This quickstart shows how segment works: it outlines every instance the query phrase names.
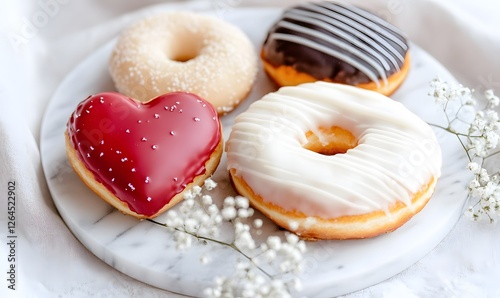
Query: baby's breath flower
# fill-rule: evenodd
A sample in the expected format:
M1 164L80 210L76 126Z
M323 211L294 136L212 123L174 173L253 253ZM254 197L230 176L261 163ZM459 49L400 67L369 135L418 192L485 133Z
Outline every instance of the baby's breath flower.
M203 195L202 198L202 203L205 205L209 206L213 203L212 198L210 195Z
M244 224L240 222L236 222L234 226L235 230L235 238L234 242L237 247L244 249L254 249L255 247L255 243L250 233L250 226L246 224Z
M433 92L429 94L431 95L435 98L436 102L444 103L448 101L447 93L449 88L447 83L443 82L440 78L434 78L430 83L431 87L433 88Z
M236 218L237 214L237 210L232 206L227 206L229 207L224 207L222 210L222 217L225 219L223 220L229 221Z
M300 290L300 281L297 276L302 270L302 254L306 251L305 242L301 240L294 234L286 234L283 239L277 235L270 236L258 246L252 235L261 235L263 223L262 219L251 219L254 213L247 198L240 196L226 197L219 206L215 199L203 192L212 190L218 185L212 180L207 178L202 187L196 186L183 194L184 200L176 207L167 211L164 224L151 220L151 222L164 226L173 233L176 248L181 250L190 248L196 239L204 243L210 242L232 248L243 256L245 260L239 260L235 265L235 273L227 277L215 277L213 287L207 289L202 293L207 297L291 297L290 292ZM223 224L231 224L234 232L232 242L226 242L216 239ZM206 264L210 262L212 258L207 254L200 256L200 264ZM259 266L263 261L267 270ZM252 232L252 227L259 230ZM274 272L265 271L274 269Z
M209 205L207 209L207 213L210 215L215 215L217 214L219 210L217 206L215 205Z
M485 117L488 122L489 123L494 124L492 123L497 123L499 119L498 113L496 111L492 110L487 110L486 113Z
M200 186L196 185L194 187L193 185L192 192L195 196L197 196L201 194L201 192L202 188Z
M468 167L469 171L471 171L473 173L478 173L480 168L478 164L475 162L469 162Z
M267 250L264 255L265 258L267 262L272 262L276 258L276 254L277 255L275 250Z
M256 219L253 222L254 227L257 228L261 228L263 224L263 223L262 219L258 219L260 218Z
M487 133L486 131L485 137L484 135L486 142L486 148L488 149L492 149L497 147L500 138L497 132L493 131L488 131Z
M197 229L198 223L195 219L186 219L184 223L184 227L187 232L191 233L195 233Z
M253 213L254 212L250 211L254 209L238 209L237 212L237 216L240 218L247 218L253 215Z
M197 196L190 190L188 190L184 192L183 197L186 200L193 199Z
M500 215L500 182L497 174L490 175L485 167L487 166L486 160L500 152L496 149L500 143L500 124L498 112L494 109L500 105L500 98L495 95L493 90L487 90L484 94L486 101L486 107L481 110L478 109L474 111L474 118L469 122L461 118L458 114L454 115L450 115L449 104L452 100L457 102L462 106L456 111L461 111L463 107L468 106L472 108L476 108L477 104L472 95L473 91L460 85L454 86L450 86L448 83L436 78L429 83L433 89L430 93L436 101L442 104L444 112L448 121L448 126L442 128L457 135L457 137L465 139L462 143L469 159L469 163L466 168L474 175L467 188L469 193L468 195L471 200L475 200L474 204L467 209L464 214L466 217L476 221L487 218L493 223ZM457 123L468 123L468 127L461 129L453 126Z
M279 250L281 247L281 241L280 237L276 236L269 236L266 242L270 249L277 250Z
M499 97L495 95L493 90L490 89L490 90L485 91L485 96L488 101L490 108L494 108L498 106L500 104L500 100Z
M244 197L239 196L235 198L235 203L238 208L243 208L248 209L249 207L249 203L248 199Z
M288 222L288 226L290 230L291 231L296 231L299 227L299 223L295 221L290 221Z
M471 97L465 100L464 101L464 105L469 106L476 106L477 102L474 98Z
M299 239L297 235L290 233L289 232L286 236L287 242L292 245L294 245L298 243L299 241Z
M215 187L216 189L217 183L210 178L209 178L204 181L204 186L208 191L209 189L209 191L214 189Z
M472 220L477 220L477 216L475 215L474 208L471 206L467 208L468 209L464 212L464 216L465 214L466 218L468 218Z
M176 248L180 250L184 250L190 247L192 243L192 236L188 234L178 231L177 230L174 234L174 238L176 242Z

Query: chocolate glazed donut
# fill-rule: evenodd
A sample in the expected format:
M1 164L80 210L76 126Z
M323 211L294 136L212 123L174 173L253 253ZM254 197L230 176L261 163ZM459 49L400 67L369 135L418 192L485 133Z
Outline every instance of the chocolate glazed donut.
M352 85L376 91L388 95L395 91L403 81L409 69L409 48L407 40L399 29L378 17L366 11L351 5L323 1L323 2L303 4L286 10L270 30L262 47L261 56L266 70L270 77L280 86L293 85L320 80Z

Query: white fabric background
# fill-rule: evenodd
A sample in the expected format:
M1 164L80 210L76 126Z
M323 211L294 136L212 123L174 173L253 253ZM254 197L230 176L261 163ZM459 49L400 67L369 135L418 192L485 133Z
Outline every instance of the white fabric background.
M121 274L92 255L74 237L58 215L46 186L40 162L39 143L40 123L46 106L61 80L84 58L115 35L127 24L156 10L162 1L74 0L41 0L37 1L4 1L0 13L0 204L0 297L178 297L149 286ZM369 8L407 32L411 40L425 49L443 64L465 85L480 91L492 88L500 95L500 2L492 0L373 0L369 1L353 1ZM377 285L347 296L352 297L500 297L500 226L471 222L463 217L440 245L415 265L394 277ZM17 213L17 288L15 292L8 290L6 278L8 248L5 244L7 229L6 195L8 181L16 181ZM172 8L199 10L252 6L285 6L299 1L231 0L213 0L209 1L179 1L172 4ZM30 27L27 22L37 25Z

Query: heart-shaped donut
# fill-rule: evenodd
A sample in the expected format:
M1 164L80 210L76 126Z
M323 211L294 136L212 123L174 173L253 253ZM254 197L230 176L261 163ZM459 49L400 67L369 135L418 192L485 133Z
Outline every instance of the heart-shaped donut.
M213 106L196 95L190 93L176 92L159 96L146 103L141 103L118 93L108 92L90 96L79 104L67 123L66 138L66 151L71 164L84 183L106 201L124 213L140 218L153 218L171 207L181 200L185 191L195 185L200 185L216 170L221 157L223 144L220 121Z

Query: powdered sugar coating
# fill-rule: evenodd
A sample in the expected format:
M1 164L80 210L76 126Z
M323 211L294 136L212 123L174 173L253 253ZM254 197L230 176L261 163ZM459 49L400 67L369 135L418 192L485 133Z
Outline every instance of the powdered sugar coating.
M255 79L257 71L257 59L254 48L250 41L240 29L224 21L209 16L187 12L169 12L142 20L124 31L113 50L109 64L109 71L117 89L121 93L144 102L164 93L182 91L194 93L207 100L215 106L219 114L229 112L244 99L249 92Z

